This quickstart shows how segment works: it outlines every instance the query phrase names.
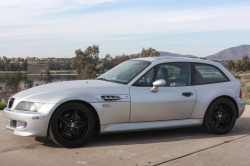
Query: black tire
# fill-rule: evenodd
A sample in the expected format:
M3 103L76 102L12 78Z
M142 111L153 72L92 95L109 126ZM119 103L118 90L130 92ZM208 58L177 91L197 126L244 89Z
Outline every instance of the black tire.
M51 138L56 144L69 148L74 148L82 146L92 137L95 129L95 121L94 116L91 110L86 106L80 103L74 102L63 105L55 111L51 119L49 129L49 133Z
M232 101L226 98L220 98L211 103L205 115L203 126L204 128L205 126L206 130L214 134L218 134L219 135L229 133L227 132L231 131L235 124L237 117L237 111L234 104L233 105Z

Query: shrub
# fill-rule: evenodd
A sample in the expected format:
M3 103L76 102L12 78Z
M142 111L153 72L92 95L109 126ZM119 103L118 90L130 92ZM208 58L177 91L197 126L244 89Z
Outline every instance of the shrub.
M241 86L242 87L246 87L246 83L245 82L241 82L240 80Z
M250 87L249 86L247 87L243 87L242 90L243 98L246 102L246 104L250 104Z
M239 75L235 75L233 76L237 79L241 79L241 76Z
M241 77L244 79L249 79L250 81L250 75L245 75Z
M14 91L12 92L16 92L20 91L20 84L22 80L22 75L20 71L16 72L12 73L14 74L9 74L5 73L3 76L3 80L1 81L5 82L5 89L8 89Z
M11 90L7 89L3 89L0 93L0 102L1 100L3 104L3 102L7 103L8 99L14 94L16 93Z
M0 110L3 110L6 106L7 108L7 104L5 103L0 102Z
M8 73L4 73L2 79L0 80L3 85L3 87L0 87L0 101L4 102L6 103L11 96L16 93L22 90L30 88L33 86L34 81L27 79L29 78L24 79L23 80L22 75L20 71L10 74Z

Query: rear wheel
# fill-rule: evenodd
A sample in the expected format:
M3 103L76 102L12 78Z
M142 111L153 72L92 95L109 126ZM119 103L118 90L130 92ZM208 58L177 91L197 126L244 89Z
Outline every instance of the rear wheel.
M210 132L216 134L225 134L232 130L233 126L234 127L237 117L237 111L232 101L226 98L220 98L216 100L209 106L204 119L204 127Z
M93 114L90 109L86 106L82 104L78 103L70 103L64 105L57 110L56 111L52 117L51 120L49 128L49 133L51 138L56 144L61 145L65 147L72 148L79 147L85 144L92 136L94 132L95 126L95 121Z

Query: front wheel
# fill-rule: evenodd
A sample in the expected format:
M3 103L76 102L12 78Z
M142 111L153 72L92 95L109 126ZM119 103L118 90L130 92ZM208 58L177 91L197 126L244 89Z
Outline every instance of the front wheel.
M72 148L79 147L86 143L92 136L94 132L95 126L95 120L93 114L90 109L86 106L82 104L78 103L69 103L60 107L52 116L49 128L49 133L51 138L56 144L61 145L68 148Z
M232 130L233 126L234 127L237 117L237 111L232 101L226 98L220 98L216 100L209 106L204 119L204 127L210 132L216 134L225 134Z

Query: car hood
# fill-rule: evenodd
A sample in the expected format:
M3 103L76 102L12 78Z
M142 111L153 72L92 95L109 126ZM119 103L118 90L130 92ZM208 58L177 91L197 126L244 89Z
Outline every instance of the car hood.
M35 87L22 91L18 93L13 96L15 99L15 104L16 104L21 101L43 102L44 103L59 103L59 104L65 101L72 100L82 100L88 102L100 102L94 97L97 95L115 95L113 94L122 95L129 95L129 88L127 85L111 82L100 80L79 80L75 81L69 81L47 84Z

